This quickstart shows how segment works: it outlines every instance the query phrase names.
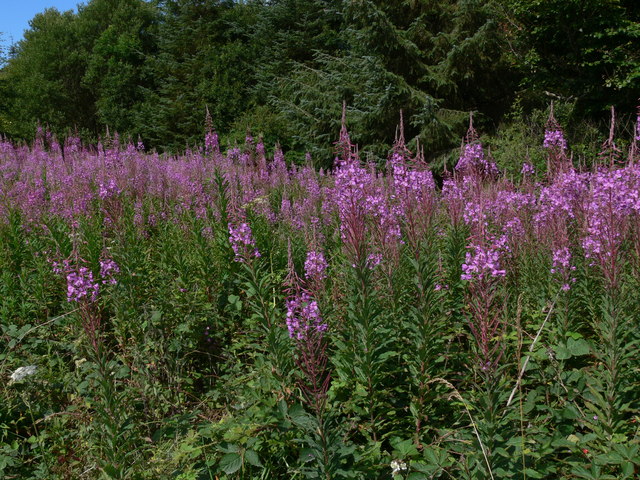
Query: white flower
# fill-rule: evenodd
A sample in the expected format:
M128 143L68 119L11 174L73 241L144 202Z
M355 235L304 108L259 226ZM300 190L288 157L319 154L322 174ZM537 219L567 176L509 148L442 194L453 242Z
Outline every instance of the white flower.
M400 460L394 460L390 463L390 467L392 468L392 475L396 475L402 471L406 471L407 469L407 465L404 461Z
M30 366L20 367L13 372L10 377L13 382L16 382L21 380L28 376L32 375L37 371L37 366L33 365L28 365Z

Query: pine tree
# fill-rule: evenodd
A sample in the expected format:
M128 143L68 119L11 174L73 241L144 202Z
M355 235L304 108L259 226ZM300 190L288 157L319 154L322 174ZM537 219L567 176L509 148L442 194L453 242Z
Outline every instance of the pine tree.
M151 145L171 149L179 149L202 140L202 119L207 106L211 113L215 127L220 132L227 132L233 120L245 110L249 99L248 90L252 83L253 57L250 44L247 39L254 17L254 9L251 5L235 4L229 1L207 0L165 0L161 5L162 16L157 43L158 52L150 62L151 75L158 81L155 88L146 94L140 122L145 137Z

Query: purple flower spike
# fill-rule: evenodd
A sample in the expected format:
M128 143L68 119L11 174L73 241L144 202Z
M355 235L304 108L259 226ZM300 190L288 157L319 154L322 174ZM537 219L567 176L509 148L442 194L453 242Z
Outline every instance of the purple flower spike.
M546 130L543 145L544 148L551 149L557 149L564 152L567 148L567 144L563 134L562 130L558 129L559 130Z
M99 292L99 283L95 282L91 270L85 267L80 267L78 271L70 272L67 276L67 298L68 302L79 302L81 299L86 298L92 302L96 300Z
M295 296L287 301L287 317L286 322L290 337L299 340L304 340L307 336L310 330L314 330L317 332L325 332L327 329L327 324L323 322L317 302L305 291L300 294Z
M471 245L473 252L467 252L465 262L462 266L463 273L460 279L467 280L481 279L488 277L502 277L506 275L506 271L500 267L500 259L501 253L500 249L504 246L494 245L487 247Z
M120 269L118 265L114 260L110 259L100 260L100 275L102 278L102 284L110 284L114 285L118 283L115 277L116 274L120 273Z
M316 251L309 251L304 265L305 269L305 274L306 278L320 281L325 279L327 276L326 272L327 266L327 262L322 252Z
M118 195L121 191L117 186L116 181L112 179L105 183L99 183L99 196L101 200L104 200L111 197Z
M522 164L521 174L526 175L531 175L535 174L535 168L529 163L526 162Z
M237 227L232 224L229 224L229 231L230 235L229 239L232 248L235 254L235 261L241 261L246 260L249 256L259 257L261 256L255 244L250 226L246 223L242 223Z

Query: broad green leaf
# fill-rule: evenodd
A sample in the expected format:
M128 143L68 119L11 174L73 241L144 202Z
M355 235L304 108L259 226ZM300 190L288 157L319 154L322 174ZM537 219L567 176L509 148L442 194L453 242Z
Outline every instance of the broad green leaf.
M220 461L219 466L225 473L230 474L234 473L239 470L242 466L242 457L237 453L229 453L224 455Z
M262 467L262 465L260 461L257 453L253 450L247 450L244 455L244 459L250 464L257 467Z
M573 356L577 356L586 355L590 353L590 347L587 341L583 339L579 339L569 338L567 344L567 348Z
M525 472L528 478L529 477L535 479L539 479L544 478L544 475L530 468L526 468L525 471Z

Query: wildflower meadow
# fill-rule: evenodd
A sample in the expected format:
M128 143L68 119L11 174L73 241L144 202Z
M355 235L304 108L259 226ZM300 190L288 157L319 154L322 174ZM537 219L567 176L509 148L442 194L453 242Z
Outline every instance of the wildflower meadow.
M203 144L177 155L159 154L112 134L89 146L73 136L59 140L43 129L31 146L0 140L0 478L15 479L426 479L638 479L640 473L640 114L630 138L618 139L614 128L598 154L585 160L575 158L552 109L542 139L519 152L507 169L483 143L471 122L453 168L432 169L420 150L410 152L401 127L385 164L362 159L343 119L331 169L314 168L313 159L292 165L280 150L248 135L244 144L221 149L215 130L208 128Z

